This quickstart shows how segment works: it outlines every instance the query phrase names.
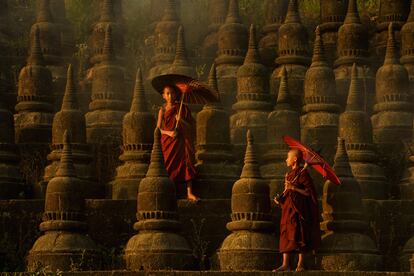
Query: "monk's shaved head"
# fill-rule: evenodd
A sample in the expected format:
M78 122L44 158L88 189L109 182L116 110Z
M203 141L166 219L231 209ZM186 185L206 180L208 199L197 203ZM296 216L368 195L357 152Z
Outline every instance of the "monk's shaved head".
M290 167L297 165L300 165L303 161L303 155L301 151L297 149L290 149L287 155L286 164L289 168Z
M293 155L297 158L297 162L300 163L303 161L303 155L302 151L301 151L297 149L291 149L290 152L292 152Z

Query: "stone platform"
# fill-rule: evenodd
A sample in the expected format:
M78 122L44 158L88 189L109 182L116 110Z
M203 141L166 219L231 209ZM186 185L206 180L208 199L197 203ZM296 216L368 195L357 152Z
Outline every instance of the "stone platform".
M90 275L130 275L130 273L122 271L125 267L122 257L123 248L130 237L135 234L132 226L135 221L136 200L122 200L88 199L86 203L86 218L89 225L89 234L100 247L103 257L103 271L95 272ZM184 225L183 232L193 250L193 255L197 258L198 263L194 270L211 270L216 269L215 252L229 232L226 228L226 223L230 221L230 200L202 200L197 203L191 203L185 200L178 201L180 219ZM0 205L0 271L25 271L24 260L29 250L40 233L38 229L44 206L44 200L1 200ZM370 223L370 235L377 244L383 257L383 271L400 271L402 247L412 235L410 225L414 220L414 200L388 200L384 201L364 200L364 212L367 216ZM356 273L322 272L308 272L308 275L402 275L404 274L368 273ZM190 275L206 274L206 272L167 272L158 275ZM275 221L280 210L274 207L273 212ZM149 273L154 276L159 273Z

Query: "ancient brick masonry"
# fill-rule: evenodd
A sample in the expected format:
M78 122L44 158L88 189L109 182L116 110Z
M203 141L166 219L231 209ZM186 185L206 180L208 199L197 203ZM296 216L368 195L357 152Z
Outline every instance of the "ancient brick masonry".
M350 165L354 176L358 182L361 189L361 194L362 198L375 199L384 199L387 197L386 190L387 180L384 173L384 168L378 165L378 158L372 137L372 127L370 119L364 109L364 99L361 78L359 78L356 64L353 64L350 88L348 96L346 110L340 115L339 122L339 137L346 137L346 147Z
M51 179L47 187L44 212L40 230L45 233L38 238L29 252L27 259L27 270L32 272L44 267L47 271L54 272L57 270L68 271L76 267L77 270L92 270L100 268L101 255L99 255L97 246L86 233L87 225L84 221L84 201L82 183L77 177L73 162L70 138L70 132L64 131L63 146L59 167L54 178Z
M73 164L76 169L77 175L81 182L82 191L85 198L93 198L103 196L99 193L104 189L98 186L91 148L86 142L86 127L84 114L80 111L77 98L78 94L73 70L71 65L69 65L66 78L67 80L65 92L62 103L61 110L54 115L52 127L52 138L51 151L47 158L50 163L45 169L43 180L39 182L38 187L44 196L49 181L55 176L59 166L63 147L64 133L67 129L71 134L71 143Z
M236 100L237 82L237 74L238 68L242 65L247 50L248 42L248 32L246 27L241 22L239 14L238 0L229 0L229 4L228 13L224 24L219 28L218 35L218 48L217 57L215 61L217 68L218 87L221 94L221 98L224 108L229 111Z
M232 209L231 217L232 221L227 224L227 229L233 232L226 237L218 251L220 266L220 270L271 270L276 264L276 259L278 252L278 242L276 237L273 232L275 226L271 219L270 210L269 187L260 175L259 164L253 142L253 136L249 130L247 133L247 144L243 169L239 180L234 183L232 191L231 203Z
M287 170L285 160L289 148L283 140L281 135L288 135L298 140L300 139L300 118L299 113L291 106L292 99L289 92L286 69L282 67L280 85L277 101L273 111L268 115L267 122L267 151L263 153L263 163L261 167L261 173L264 179L268 182L270 189L270 196L273 198L277 193L281 193L284 188L284 177Z
M190 269L193 263L192 254L191 250L185 238L179 234L181 225L178 219L175 185L169 178L164 164L162 151L160 143L161 133L158 127L154 133L154 143L151 155L151 161L145 178L141 180L137 198L137 212L136 217L138 221L134 225L134 229L140 232L130 238L125 248L125 257L127 270L163 270L170 269L177 270Z
M380 270L381 266L381 258L374 242L366 233L369 228L369 225L363 212L360 187L353 175L350 167L344 139L338 137L338 145L333 169L341 181L340 185L335 184L330 181L326 181L323 191L322 205L323 207L321 229L325 232L322 237L322 242L321 247L318 251L322 269L327 270L364 271Z
M140 181L144 178L147 172L150 159L150 153L153 142L153 130L156 125L155 119L147 107L147 103L144 89L141 69L139 67L137 72L134 92L130 112L125 115L123 119L123 128L122 132L123 140L122 153L119 158L124 163L117 168L115 180L111 183L112 189L112 199L136 199Z
M299 112L301 112L303 100L304 82L305 74L310 62L309 53L308 34L305 26L302 24L298 8L298 4L297 0L290 0L285 20L279 30L278 58L276 59L277 67L273 72L270 82L270 92L276 96L280 83L280 72L284 66L288 74L288 83L290 94L292 100L291 105Z
M202 198L230 198L232 185L236 181L239 174L239 168L234 162L234 157L232 151L232 146L230 142L230 124L229 113L224 110L221 102L205 104L203 108L197 115L197 129L196 133L197 139L197 149L196 156L197 162L196 166L198 174L197 183L194 187L195 193ZM209 80L209 84L212 88L217 90L217 84L215 63L213 64L210 71Z
M262 63L267 66L269 70L273 70L276 66L275 59L277 58L278 50L278 43L279 39L278 35L279 29L283 22L284 22L289 0L264 0L265 20L265 24L262 30L263 36L259 42L259 51Z

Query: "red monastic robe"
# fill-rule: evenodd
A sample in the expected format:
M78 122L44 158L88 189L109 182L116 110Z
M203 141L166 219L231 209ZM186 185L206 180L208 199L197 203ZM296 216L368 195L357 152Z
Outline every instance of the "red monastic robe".
M304 252L314 250L319 246L321 239L319 219L319 211L316 191L311 178L306 170L301 171L303 167L299 167L287 173L287 180L292 181L299 174L298 178L292 184L297 188L299 188L308 192L309 196L303 195L296 191L291 190L287 190L281 198L280 201L282 209L282 212L280 224L280 238L279 249L281 253L296 252Z
M174 138L167 135L163 134L161 138L161 142L165 165L170 177L170 179L176 183L189 181L195 178L196 172L194 164L194 139L195 135L194 130L194 120L187 105L183 104L181 112L181 120L185 120L186 123L180 121L177 128L177 136ZM179 112L180 104L176 103L171 109L167 110L164 107L163 118L163 130L172 131L175 129L176 123L176 116Z

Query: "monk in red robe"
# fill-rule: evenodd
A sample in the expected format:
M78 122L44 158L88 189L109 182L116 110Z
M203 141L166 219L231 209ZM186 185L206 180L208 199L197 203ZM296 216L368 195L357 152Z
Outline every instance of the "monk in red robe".
M273 271L285 271L290 270L289 257L291 253L298 253L298 263L295 271L304 271L303 261L304 253L316 250L321 241L318 204L316 191L311 178L306 169L300 166L303 158L301 151L293 149L289 151L286 161L287 166L291 167L291 171L286 174L285 179L285 188L282 195L274 198L275 203L281 205L282 211L280 226L280 240L279 249L283 256L283 265Z
M180 116L179 115L180 103L176 101L179 97L180 93L175 86L166 86L163 91L162 97L167 103L159 109L157 126L161 131L161 144L166 168L169 174L170 179L176 183L185 182L187 186L187 200L196 201L199 199L193 194L192 187L192 181L196 175L196 170L194 164L194 139L195 135L194 124L194 120L187 105L183 104Z

